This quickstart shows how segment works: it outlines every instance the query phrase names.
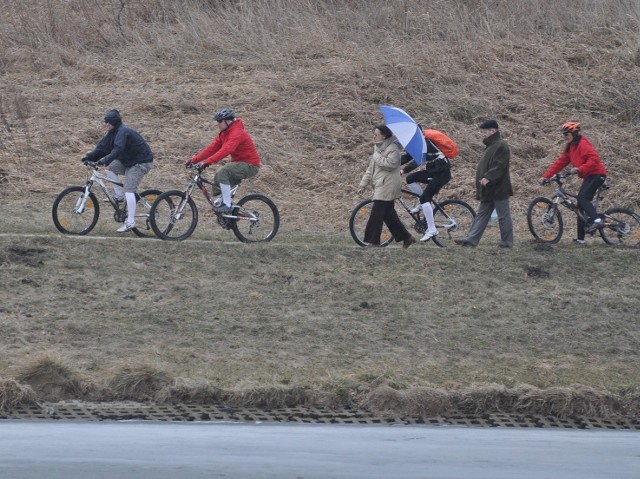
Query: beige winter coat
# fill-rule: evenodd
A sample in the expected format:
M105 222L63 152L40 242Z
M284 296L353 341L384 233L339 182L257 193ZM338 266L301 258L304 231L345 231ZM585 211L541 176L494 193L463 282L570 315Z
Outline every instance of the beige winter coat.
M393 138L393 136L374 146L374 152L371 157L369 165L360 183L360 187L372 186L373 191L372 199L377 200L391 201L400 197L401 191L401 181L400 172L401 160L400 151Z

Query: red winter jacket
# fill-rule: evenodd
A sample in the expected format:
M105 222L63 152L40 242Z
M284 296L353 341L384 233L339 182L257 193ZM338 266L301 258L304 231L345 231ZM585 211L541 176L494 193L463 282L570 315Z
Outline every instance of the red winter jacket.
M578 175L581 179L591 175L607 175L604 165L594 147L584 136L581 136L577 143L572 142L562 155L561 154L542 176L545 178L550 178L561 170L570 163L579 170Z
M218 162L229 155L231 155L231 162L245 162L260 167L260 161L258 153L254 143L250 136L244 128L244 125L241 119L236 119L228 128L218 134L210 145L205 148L192 159L193 164L202 162L207 165Z

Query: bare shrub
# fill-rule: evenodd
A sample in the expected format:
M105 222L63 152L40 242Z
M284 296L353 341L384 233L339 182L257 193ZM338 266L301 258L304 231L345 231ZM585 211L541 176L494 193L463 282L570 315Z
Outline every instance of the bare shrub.
M633 390L629 391L622 395L622 402L624 410L626 415L632 417L640 417L640 388L635 387Z
M17 380L30 386L40 400L55 401L70 399L81 399L86 397L95 387L93 384L85 380L83 376L65 363L61 358L48 355L46 355L37 359L21 368L16 376Z
M30 406L36 404L36 395L32 388L24 385L14 379L6 379L0 378L0 410L9 410L21 407Z
M108 386L113 397L118 400L149 401L155 400L158 393L171 384L171 377L166 372L149 365L142 365L138 366L126 366L117 371L108 382Z
M451 409L450 394L445 390L429 386L412 388L404 390L397 390L385 385L383 385L373 390L364 400L363 405L375 412L382 412L398 414L428 416L439 415Z
M495 384L475 385L452 392L452 401L454 408L463 413L474 414L482 413L487 414L498 412L512 412L518 400L520 391L512 389L507 389L506 386Z
M309 404L309 395L306 388L297 386L275 385L267 385L251 382L242 382L234 388L226 393L225 402L236 407L257 407L269 409L299 406Z
M515 407L518 411L529 414L535 414L562 417L576 417L580 416L606 418L621 412L622 406L620 398L608 392L597 390L593 388L580 385L569 387L553 387L543 390L532 390L521 395Z

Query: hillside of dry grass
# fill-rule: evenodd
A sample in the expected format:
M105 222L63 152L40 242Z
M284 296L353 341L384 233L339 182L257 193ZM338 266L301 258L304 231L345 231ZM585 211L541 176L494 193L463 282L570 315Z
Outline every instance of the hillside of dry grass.
M640 5L634 1L610 2L603 0L568 1L454 1L404 0L400 2L309 0L296 3L280 0L171 2L167 0L90 2L86 0L58 1L32 0L24 3L1 1L5 14L0 21L0 156L1 192L10 200L27 191L50 194L85 178L77 160L101 137L101 119L106 109L119 108L126 121L146 136L156 153L157 167L144 186L181 187L185 181L181 163L211 141L215 131L211 114L224 105L238 109L261 152L265 168L248 187L269 194L277 201L287 225L296 229L344 231L350 207L359 201L355 192L371 149L371 126L382 120L377 106L388 103L405 109L424 125L444 130L460 143L461 155L455 162L454 178L442 195L473 201L472 177L482 146L476 125L485 118L497 118L513 149L514 210L517 224L523 224L525 204L534 196L549 191L534 182L560 151L559 124L568 119L579 120L610 170L611 203L639 209L636 182L640 145L636 132L640 118L640 33Z

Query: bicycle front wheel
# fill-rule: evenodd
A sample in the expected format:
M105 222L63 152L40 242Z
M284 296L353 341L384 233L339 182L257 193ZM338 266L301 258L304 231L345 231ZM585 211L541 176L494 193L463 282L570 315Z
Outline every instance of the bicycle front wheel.
M160 194L153 203L149 212L149 222L155 234L161 239L179 241L188 238L196 228L198 220L198 212L196 204L191 197L187 198L184 192L176 190L172 190Z
M85 187L78 186L74 186L66 189L59 194L54 201L52 208L52 217L54 224L59 231L65 234L76 235L87 235L95 226L99 217L99 204L95 195L90 191L87 197L85 194Z
M151 238L156 237L149 220L149 213L152 205L157 198L162 192L159 190L152 189L150 190L146 190L136 195L137 204L136 207L136 228L132 229L133 233L139 237L144 237Z
M640 216L630 210L621 208L612 208L603 213L604 226L600 230L600 235L607 244L614 245L624 245L634 247L640 247Z
M363 201L357 205L353 211L349 221L349 228L352 237L357 244L361 246L366 246L367 244L364 240L365 229L370 217L374 202L371 198ZM380 246L388 246L393 240L393 236L384 223L380 239Z
M268 197L258 194L251 194L241 198L235 206L233 215L237 217L231 221L231 226L236 237L241 241L246 243L261 242L267 242L274 238L279 229L280 219L279 212L275 204Z
M455 199L448 199L439 204L434 213L434 220L439 234L431 238L437 245L442 247L452 243L457 239L461 240L465 238L470 229L476 214L473 208L464 201Z
M556 205L550 199L543 197L538 197L530 202L527 213L527 220L529 229L536 240L546 243L556 243L561 239L563 232L563 219Z

